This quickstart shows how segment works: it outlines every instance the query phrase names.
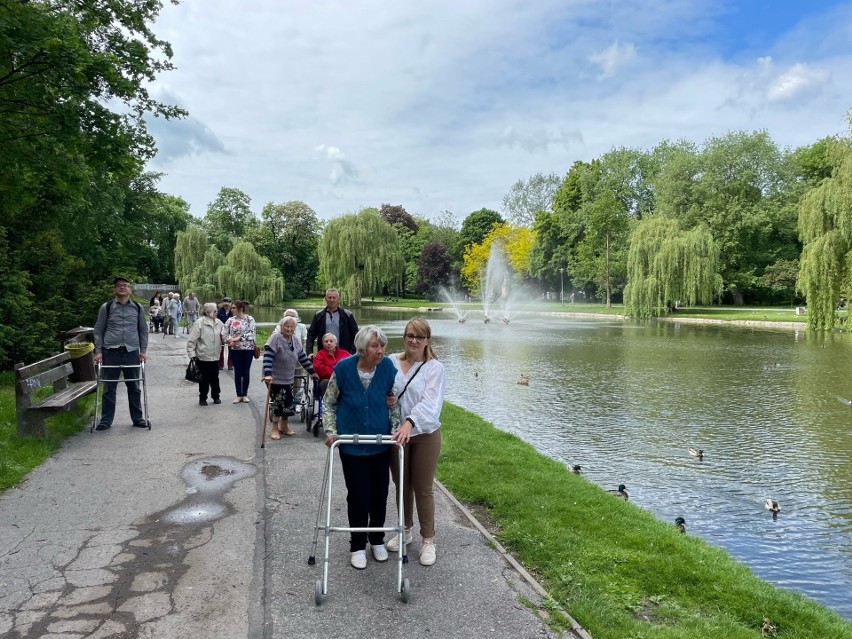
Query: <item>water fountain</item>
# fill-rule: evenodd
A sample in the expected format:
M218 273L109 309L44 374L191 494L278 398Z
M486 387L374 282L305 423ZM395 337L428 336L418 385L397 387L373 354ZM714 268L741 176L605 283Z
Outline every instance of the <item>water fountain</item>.
M513 273L508 264L502 246L492 242L484 276L480 285L485 323L490 323L492 319L500 319L504 324L508 324L518 313L522 307L532 301L522 288L513 284L512 277Z
M453 314L459 323L465 323L468 318L468 311L460 309L460 308L449 291L444 287L440 287L439 291L444 299L450 304ZM445 307L445 313L447 310Z

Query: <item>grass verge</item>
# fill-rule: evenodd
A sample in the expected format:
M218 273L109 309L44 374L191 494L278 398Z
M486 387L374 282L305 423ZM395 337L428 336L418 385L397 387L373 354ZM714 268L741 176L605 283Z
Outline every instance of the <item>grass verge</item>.
M840 639L852 637L852 625L833 611L805 597L778 588L757 577L725 551L692 536L682 534L635 505L615 497L580 476L572 475L563 465L540 454L517 437L499 430L475 415L446 402L442 416L443 448L437 475L456 497L488 512L497 537L539 580L554 599L597 639L750 639L764 637Z
M94 406L94 396L83 397L70 412L63 412L45 420L46 435L42 438L21 437L17 435L15 409L14 372L0 373L0 490L4 490L19 483L30 471L37 467L61 446L66 437L81 431L85 426Z

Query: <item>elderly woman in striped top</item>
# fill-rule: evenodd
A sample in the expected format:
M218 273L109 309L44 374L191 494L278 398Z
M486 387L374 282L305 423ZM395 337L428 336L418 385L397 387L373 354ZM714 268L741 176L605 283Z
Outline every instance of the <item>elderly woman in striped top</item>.
M296 433L289 428L287 418L295 414L293 403L293 386L297 365L300 364L315 379L319 379L310 360L305 353L299 341L294 336L297 324L296 319L286 315L279 324L280 331L273 333L265 344L263 356L263 381L271 385L270 389L272 426L270 437L274 440L279 440L282 434L294 437Z

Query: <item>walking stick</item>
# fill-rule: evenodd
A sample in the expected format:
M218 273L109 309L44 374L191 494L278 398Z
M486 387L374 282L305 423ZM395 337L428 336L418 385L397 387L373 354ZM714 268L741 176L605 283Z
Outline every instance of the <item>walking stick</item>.
M267 389L266 400L264 406L264 410L263 429L261 443L261 449L265 448L265 442L267 423L268 418L269 404L271 389L271 383L266 381Z

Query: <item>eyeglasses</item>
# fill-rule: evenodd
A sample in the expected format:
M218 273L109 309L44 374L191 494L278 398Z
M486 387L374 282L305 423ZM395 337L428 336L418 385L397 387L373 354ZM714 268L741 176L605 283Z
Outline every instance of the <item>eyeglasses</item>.
M408 340L411 340L419 342L424 340L428 338L427 337L422 335L416 335L412 333L407 333L403 336Z

